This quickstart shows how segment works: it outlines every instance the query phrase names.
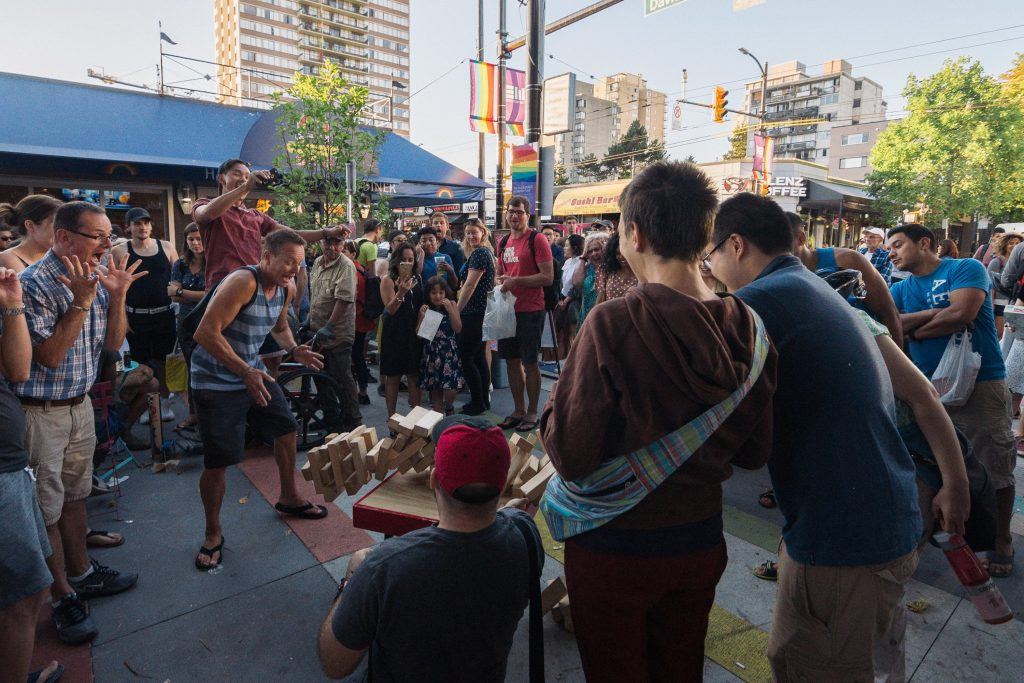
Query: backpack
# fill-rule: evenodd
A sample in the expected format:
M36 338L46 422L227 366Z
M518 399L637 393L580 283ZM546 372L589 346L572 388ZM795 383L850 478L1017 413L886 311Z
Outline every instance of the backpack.
M193 339L196 331L216 290L226 277L211 288L189 313L182 318L180 328L180 333L184 339ZM242 266L244 267L236 270L249 270L256 279L257 287L249 301L244 308L251 306L255 302L259 287L259 278L257 266Z
M364 277L364 294L362 315L366 318L372 320L376 320L384 313L385 307L381 293L381 277L374 275L370 275L368 270L363 269Z
M543 288L544 292L545 311L551 311L555 310L560 298L560 293L562 270L562 266L552 257L553 275L552 282ZM536 265L536 254L534 241L539 233L535 230L531 229L529 237L529 246ZM499 258L503 258L504 251L511 234L507 234L502 239L499 245Z

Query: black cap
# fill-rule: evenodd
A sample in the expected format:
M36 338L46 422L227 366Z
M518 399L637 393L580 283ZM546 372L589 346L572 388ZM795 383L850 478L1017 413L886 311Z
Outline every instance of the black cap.
M477 416L471 416L463 414L457 414L448 416L436 423L431 432L431 440L436 444L445 430L456 425L464 425L485 431L495 426L492 422Z
M150 215L146 209L139 207L133 207L128 210L125 216L125 223L128 225L141 220L151 220Z

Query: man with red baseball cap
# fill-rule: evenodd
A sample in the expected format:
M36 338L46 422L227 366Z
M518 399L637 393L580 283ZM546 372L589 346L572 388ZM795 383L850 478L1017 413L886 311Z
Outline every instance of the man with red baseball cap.
M352 673L370 650L366 680L447 680L504 681L508 655L517 625L529 601L529 547L535 547L541 567L543 562L539 533L526 510L526 499L513 499L498 510L499 496L504 487L510 463L510 449L502 431L483 419L457 414L440 422L434 429L435 463L429 482L438 506L439 524L390 539L354 554L330 611L320 630L318 651L326 676L339 679ZM533 540L529 544L521 528L528 528Z

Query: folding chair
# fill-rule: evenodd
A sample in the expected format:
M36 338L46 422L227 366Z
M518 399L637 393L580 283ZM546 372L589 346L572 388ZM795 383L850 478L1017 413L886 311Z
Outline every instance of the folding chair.
M136 459L121 437L109 428L110 411L114 401L113 385L110 381L96 382L89 392L96 423L105 425L104 441L97 441L94 458L99 457L104 460L109 456L113 465L106 471L97 473L98 479L107 486L113 488L115 495L115 519L121 522L118 500L123 494L117 472L133 462L139 468L143 467Z

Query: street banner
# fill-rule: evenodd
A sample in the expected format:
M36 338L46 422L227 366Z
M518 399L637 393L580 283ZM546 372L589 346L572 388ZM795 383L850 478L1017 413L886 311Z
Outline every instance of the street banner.
M496 134L498 130L498 66L490 63L470 60L470 108L469 121L471 130L480 133ZM526 73L520 70L506 68L506 132L512 135L525 136L525 95Z
M763 184L767 185L773 172L774 166L774 140L769 136L758 134L754 134L754 150L752 167L752 171L754 179L759 181Z
M530 202L530 212L533 213L536 206L537 192L538 151L534 144L516 145L512 149L512 195L520 195L528 198Z

